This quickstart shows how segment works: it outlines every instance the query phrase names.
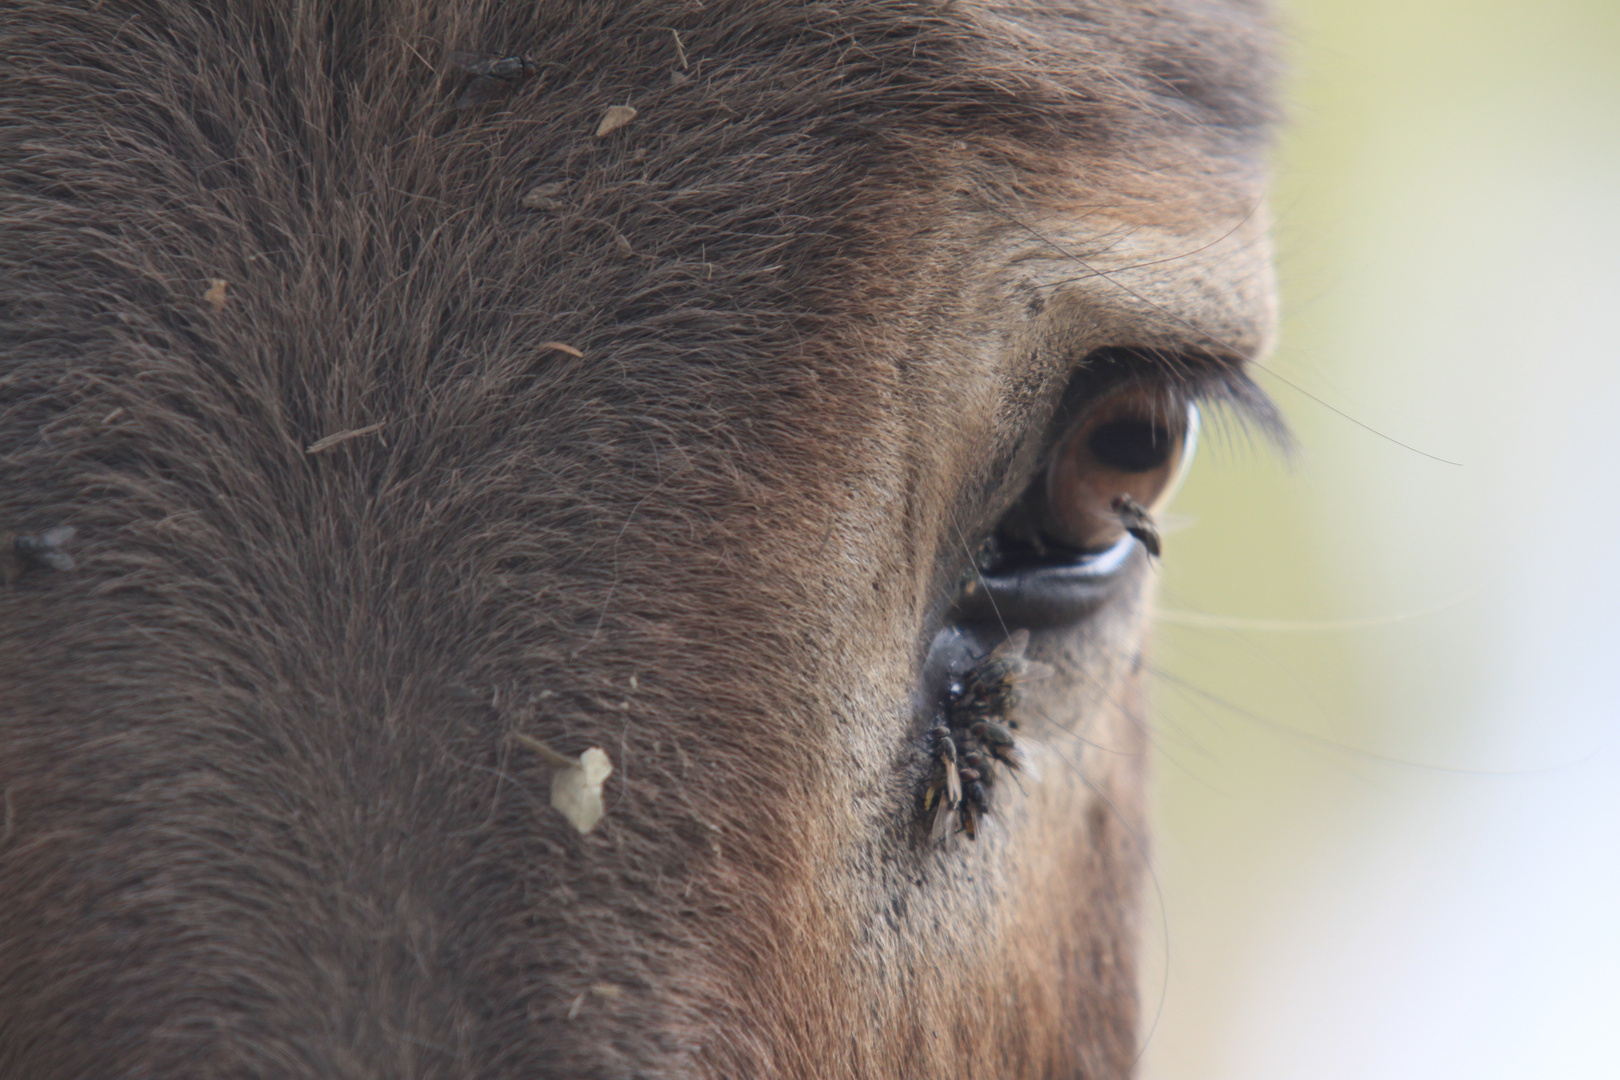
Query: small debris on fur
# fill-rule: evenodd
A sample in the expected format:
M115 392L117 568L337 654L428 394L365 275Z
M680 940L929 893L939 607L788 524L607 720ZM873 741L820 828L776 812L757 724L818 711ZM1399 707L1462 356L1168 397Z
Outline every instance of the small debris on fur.
M575 347L559 341L547 341L540 344L539 349L557 351L576 358L582 358L585 354Z
M566 186L565 182L556 181L538 185L527 192L521 199L521 205L526 209L538 211L552 211L564 209L564 202L559 198Z
M531 58L524 54L496 55L453 50L448 56L451 66L473 76L470 82L455 104L458 109L464 109L510 93L520 84L536 75L539 68Z
M227 302L227 296L228 282L221 278L210 278L208 288L204 293L202 299L212 307L216 313L223 310Z
M522 733L514 733L514 739L537 754L553 771L551 798L553 808L563 815L581 834L589 833L605 814L602 796L602 786L614 770L609 756L598 747L589 748L576 759L559 753L541 740Z
M323 452L352 439L379 432L385 425L385 420L360 428L341 431L324 437L306 447L306 454L312 455Z
M638 114L636 109L632 107L615 105L608 108L604 113L595 132L595 137L603 137L625 126L635 119Z

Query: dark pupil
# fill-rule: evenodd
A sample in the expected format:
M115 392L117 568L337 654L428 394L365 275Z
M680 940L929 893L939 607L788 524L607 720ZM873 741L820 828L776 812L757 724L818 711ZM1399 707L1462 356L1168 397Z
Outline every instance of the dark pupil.
M1100 425L1088 438L1087 446L1093 456L1106 466L1125 472L1146 472L1164 465L1173 451L1169 431L1149 421L1137 419L1122 419Z

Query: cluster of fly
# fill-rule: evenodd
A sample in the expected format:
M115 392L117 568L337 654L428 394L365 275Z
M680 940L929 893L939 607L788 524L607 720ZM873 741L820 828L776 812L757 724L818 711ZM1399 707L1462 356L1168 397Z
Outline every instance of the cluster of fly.
M0 579L8 586L19 576L33 570L65 572L73 570L76 562L64 548L73 538L76 531L73 526L63 525L35 534L19 534L0 538Z
M1029 632L1020 629L948 684L943 707L928 735L932 769L923 789L920 808L932 841L945 838L953 819L970 839L976 838L980 819L989 810L989 793L1002 770L1018 771L1022 757L1014 733L1018 725L1014 713L1019 702L1019 684L1047 670L1047 666L1025 658Z
M526 55L518 54L502 56L458 51L450 53L448 58L451 66L473 77L456 102L456 108L467 108L509 93L521 83L537 74L538 68L535 62Z

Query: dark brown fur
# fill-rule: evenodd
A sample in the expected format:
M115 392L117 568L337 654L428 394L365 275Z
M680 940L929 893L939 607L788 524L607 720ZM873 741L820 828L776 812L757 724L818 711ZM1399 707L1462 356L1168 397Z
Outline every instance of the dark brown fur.
M1162 236L1168 258L1249 222L1264 181L1265 39L1246 3L1076 4L1042 13L962 4L606 3L7 0L0 21L0 532L76 526L73 573L28 572L0 593L0 1076L11 1077L1122 1077L1136 1056L1132 928L1142 858L1138 702L1131 668L1144 594L1040 648L1070 673L1045 704L1125 752L1083 759L1084 784L1050 761L977 843L920 853L907 830L920 727L909 694L969 537L1006 509L1034 465L1045 420L1075 364L1100 345L1207 345L1193 321L1246 350L1267 334L1262 242L1211 268L1179 262L1040 306L1019 260L1054 253L1026 225L1086 259ZM510 732L613 756L606 819L583 837L547 807L547 771ZM537 75L473 108L454 108L466 79L443 59L455 48L533 57ZM613 104L639 110L620 132L592 135ZM378 423L382 429L309 455L317 439Z

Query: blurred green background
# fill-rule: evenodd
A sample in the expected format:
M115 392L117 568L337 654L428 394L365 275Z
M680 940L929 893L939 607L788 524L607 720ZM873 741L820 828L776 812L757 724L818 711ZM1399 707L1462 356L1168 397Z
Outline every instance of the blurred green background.
M1620 0L1370 0L1282 0L1290 64L1288 128L1278 152L1275 206L1285 315L1280 347L1262 380L1287 412L1302 449L1290 466L1238 434L1210 439L1173 511L1156 638L1157 874L1146 917L1144 1080L1620 1078L1620 505L1612 472L1620 449Z

